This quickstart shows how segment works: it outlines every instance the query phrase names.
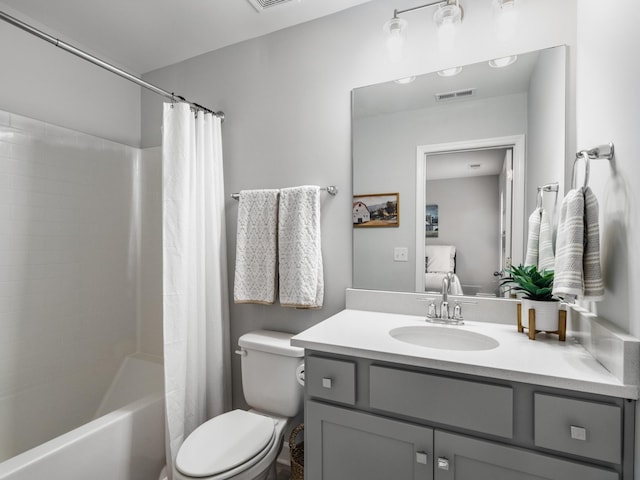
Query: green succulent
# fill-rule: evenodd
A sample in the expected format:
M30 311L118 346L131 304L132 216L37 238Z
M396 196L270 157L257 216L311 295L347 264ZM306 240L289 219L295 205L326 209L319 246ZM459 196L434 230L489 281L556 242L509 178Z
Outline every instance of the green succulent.
M559 301L552 294L554 278L554 270L548 270L538 271L536 265L525 266L522 265L518 266L512 266L504 270L511 276L504 278L501 282L501 286L508 285L514 292L523 294L523 298L540 301Z

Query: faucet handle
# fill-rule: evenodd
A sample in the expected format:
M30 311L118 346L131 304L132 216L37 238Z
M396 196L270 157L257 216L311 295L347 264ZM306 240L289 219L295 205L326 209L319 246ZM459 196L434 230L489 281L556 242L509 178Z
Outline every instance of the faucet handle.
M449 306L449 302L447 301L442 301L440 307L440 318L444 319L448 319L452 317L450 317Z
M457 320L463 320L462 309L460 302L457 302L456 300L453 313L453 318Z

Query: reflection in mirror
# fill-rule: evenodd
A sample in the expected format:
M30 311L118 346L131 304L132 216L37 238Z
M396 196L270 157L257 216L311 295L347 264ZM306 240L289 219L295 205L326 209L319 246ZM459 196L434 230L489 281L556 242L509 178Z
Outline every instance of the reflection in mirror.
M450 293L469 295L499 295L497 275L512 262L516 264L523 262L526 218L535 205L538 185L554 182L564 184L566 47L555 48L520 55L514 64L502 69L490 68L486 62L467 66L456 77L443 77L433 73L420 76L410 84L386 83L353 90L353 195L366 195L392 191L400 194L402 223L397 227L357 229L353 230L353 287L398 291L439 291L448 264L425 253L433 246L454 248L455 252L448 271L455 272L459 289ZM408 256L393 257L397 248L408 249Z

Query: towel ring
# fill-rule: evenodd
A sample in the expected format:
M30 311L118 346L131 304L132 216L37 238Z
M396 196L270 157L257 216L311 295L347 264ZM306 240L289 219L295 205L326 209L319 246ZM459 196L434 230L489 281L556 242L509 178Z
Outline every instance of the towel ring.
M590 166L590 156L588 150L582 150L576 157L573 164L572 173L572 188L576 189L576 162L580 159L584 159L585 163L585 175L583 184L583 188L587 187L589 182Z
M538 209L542 207L543 203L543 188L540 186L537 187L537 191L536 208Z

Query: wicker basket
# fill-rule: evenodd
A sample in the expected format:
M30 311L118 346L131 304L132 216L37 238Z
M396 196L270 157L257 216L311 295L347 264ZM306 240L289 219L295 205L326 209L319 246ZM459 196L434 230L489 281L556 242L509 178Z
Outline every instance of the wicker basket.
M290 480L304 480L304 441L296 442L296 438L304 429L304 424L300 424L291 431L289 439L290 456L291 466L291 473Z

